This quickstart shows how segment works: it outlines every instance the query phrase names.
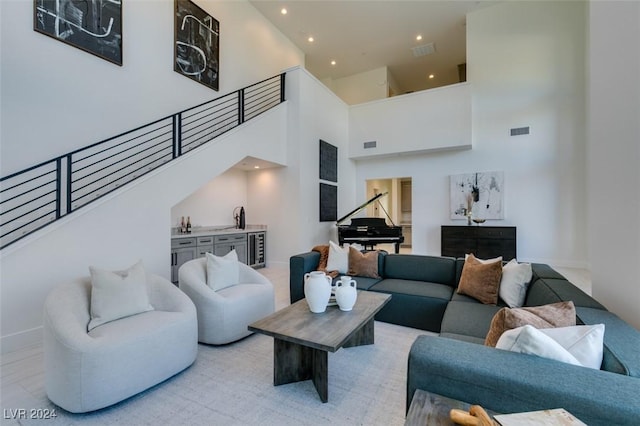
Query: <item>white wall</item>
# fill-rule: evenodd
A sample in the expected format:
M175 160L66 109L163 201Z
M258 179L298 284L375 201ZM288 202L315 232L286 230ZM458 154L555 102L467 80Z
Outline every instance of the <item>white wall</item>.
M0 4L1 76L0 121L0 167L5 175L171 114L279 73L286 68L304 63L304 55L246 1L195 0L197 4L220 21L221 32L220 53L220 91L216 92L173 71L174 0L129 0L123 2L123 67L118 66L33 30L33 2L28 0L2 0Z
M364 180L372 178L412 177L413 186L413 253L440 255L440 225L463 223L449 220L449 175L481 171L505 171L505 220L486 222L495 225L512 225L518 228L518 257L522 260L538 261L567 266L585 267L587 260L586 200L584 90L584 66L586 7L582 2L505 2L470 14L467 18L468 79L472 93L472 150L385 158L357 161L358 198L364 198ZM398 129L396 140L420 140L420 133L410 126L405 133ZM531 135L510 138L509 128L531 125ZM375 140L376 135L366 137Z
M640 263L640 150L640 50L640 2L604 2L594 1L589 4L590 9L589 20L590 37L588 66L589 72L589 145L588 171L589 253L591 269L593 295L608 308L640 330L640 282L635 266Z
M314 246L330 239L337 241L337 229L334 222L319 222L319 139L338 147L338 218L355 208L355 165L348 158L348 106L316 78L302 68L294 68L287 73L287 100L289 109L287 140L287 168L271 169L249 174L249 187L248 204L256 222L268 224L267 249L269 263L287 264L291 255L309 250Z
M471 87L466 83L462 83L351 106L349 117L349 130L350 134L349 154L352 159L364 159L378 156L422 153L440 150L471 148ZM376 141L377 147L364 149L364 142Z
M0 1L1 77L0 131L2 176L9 173L129 129L279 73L284 69L304 62L303 54L246 1L195 1L221 22L221 71L220 92L215 92L173 71L173 0L130 0L123 2L124 65L120 67L33 31L33 2L26 0ZM55 286L75 277L87 275L89 264L115 269L127 267L141 257L148 269L169 278L170 227L174 224L170 208L248 155L286 165L287 108L284 104L222 137L207 147L188 154L170 165L146 176L141 184L121 189L39 232L1 251L0 322L2 352L38 341L41 331L44 296Z
M356 207L354 182L355 165L348 157L348 106L312 75L302 68L294 68L287 71L286 96L289 110L287 137L282 146L287 148L281 154L286 157L287 167L248 172L231 171L219 176L171 209L173 223L192 212L192 223L208 225L224 225L230 219L234 206L245 205L248 224L264 224L268 225L267 244L267 260L269 265L287 265L291 254L307 251L320 242L332 239L337 242L337 229L334 222L319 222L319 139L338 147L338 218ZM222 199L222 205L213 207L214 199Z
M389 84L387 67L381 67L372 70L341 78L331 80L329 87L346 103L350 105L358 104L388 97L388 90Z
M192 226L230 226L235 224L233 214L234 208L244 205L247 215L247 224L257 224L253 221L251 212L247 208L247 172L236 169L229 169L201 187L171 208L171 217L173 226L179 226L182 217L190 217Z

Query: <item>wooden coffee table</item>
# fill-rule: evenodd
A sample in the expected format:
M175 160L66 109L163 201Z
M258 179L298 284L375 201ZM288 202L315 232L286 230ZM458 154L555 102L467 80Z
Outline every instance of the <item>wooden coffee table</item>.
M392 295L359 290L357 301L351 312L343 312L336 306L331 306L323 313L311 313L305 298L267 317L248 325L249 330L274 337L274 386L312 379L322 402L328 402L328 352L335 352L342 347L347 347L374 344L374 316L390 299Z

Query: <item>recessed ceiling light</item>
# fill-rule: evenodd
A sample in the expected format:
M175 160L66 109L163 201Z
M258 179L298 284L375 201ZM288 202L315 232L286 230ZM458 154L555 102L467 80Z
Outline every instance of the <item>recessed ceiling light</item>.
M308 42L312 43L313 41L314 43L314 38L311 36L308 37Z
M260 169L260 166L259 165L255 165L254 168L255 169Z
M432 79L436 76L434 74L430 74L428 77L430 79Z
M336 61L334 60L332 60L331 63L332 66L335 66L336 65Z
M416 38L417 42L418 41L422 40L422 35L417 35Z
M280 12L281 12L282 15L286 15L288 12L286 8L282 8Z

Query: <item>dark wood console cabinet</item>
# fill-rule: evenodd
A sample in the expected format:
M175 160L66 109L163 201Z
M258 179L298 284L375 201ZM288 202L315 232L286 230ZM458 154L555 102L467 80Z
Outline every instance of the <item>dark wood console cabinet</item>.
M476 257L484 259L502 256L503 260L507 261L516 258L516 227L492 226L441 226L441 255L452 257L463 257L468 253L473 253Z

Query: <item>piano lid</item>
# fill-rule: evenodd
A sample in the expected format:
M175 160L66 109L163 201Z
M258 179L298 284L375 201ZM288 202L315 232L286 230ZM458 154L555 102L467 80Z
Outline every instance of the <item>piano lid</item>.
M336 223L336 225L340 225L345 221L351 217L358 213L369 205L376 201L380 198L388 194L388 192L384 192L376 195L346 215L340 218Z

